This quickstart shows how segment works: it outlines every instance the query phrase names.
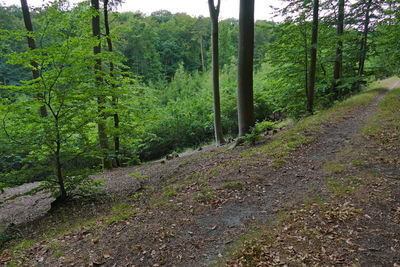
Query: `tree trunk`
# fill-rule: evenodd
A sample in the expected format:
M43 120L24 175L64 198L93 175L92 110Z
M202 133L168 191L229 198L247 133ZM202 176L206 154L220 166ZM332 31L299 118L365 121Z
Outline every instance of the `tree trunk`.
M203 73L205 70L204 60L203 45L203 38L201 34L200 37L201 54L202 68Z
M61 140L58 125L58 118L56 116L56 121L57 139L56 143L55 160L55 164L57 176L58 184L59 184L60 194L59 200L65 200L67 197L67 193L65 189L64 182L62 174L62 167L60 157L61 144Z
M116 163L119 168L121 165L119 158L120 144L120 140L118 131L119 129L119 117L117 112L115 111L113 116L114 118L114 125L116 132L115 136L114 137L114 147L116 158ZM110 32L108 14L108 5L109 1L105 0L104 3L104 20L106 35L108 48L109 52L113 52L112 39L111 41ZM110 76L112 80L114 79L114 65L112 61L112 59L109 64L110 72ZM112 104L115 109L117 108L117 104L118 100L117 97L113 96L112 99ZM115 89L115 85L114 81L112 81L111 85L113 89Z
M27 38L28 45L30 50L34 50L36 48L35 44L35 40L33 39L31 35L33 34L33 28L31 20L29 8L27 2L27 0L21 0L21 5L24 21L25 26L28 33ZM32 67L33 67L32 72L33 79L37 79L41 76L40 75L37 62L33 60L32 59L30 63ZM41 105L39 112L41 117L47 117L47 110L45 105ZM43 94L42 96L39 92L37 96L39 100L43 98Z
M360 79L362 76L364 71L364 67L367 50L367 39L369 30L370 16L370 9L372 4L372 0L369 0L367 4L366 14L365 15L364 28L363 37L361 42L360 55L359 65L358 76Z
M313 3L313 19L312 36L311 40L310 71L310 82L308 98L307 105L307 111L311 114L313 114L314 97L314 93L316 78L316 71L317 51L318 29L318 20L319 0L314 0Z
M103 158L103 167L106 169L112 169L112 160L108 157L108 153L109 149L105 123L106 116L104 113L106 98L102 91L103 80L101 75L102 67L102 62L101 58L97 58L95 62L94 71L95 69L95 84L98 91L97 101L98 103L98 111L100 119L98 123L98 133L100 148L102 150ZM101 36L100 27L99 4L99 0L91 0L92 7L96 13L92 18L92 28L93 36L98 39L98 43L93 49L95 56L101 53Z
M219 40L218 33L219 35L218 25L218 21L220 6L220 0L219 0L216 8L214 4L214 0L208 0L211 20L212 34L212 58L213 80L213 97L214 103L213 101L214 107L214 125L216 145L218 146L224 143L224 139L222 129L221 119L220 102L219 79Z
M338 13L337 34L338 38L339 38L336 50L336 53L334 69L334 79L333 84L334 98L337 99L340 95L339 89L337 88L341 83L340 79L342 78L342 69L343 51L342 53L343 45L342 38L344 30L344 12L345 0L339 0L338 5Z
M250 132L251 127L253 127L255 123L253 96L253 67L254 45L254 0L240 0L239 29L239 41L238 64L238 112L239 136L243 136Z
M304 68L305 66L304 74L304 78L306 97L308 100L309 96L309 92L308 79L309 75L308 70L308 51L307 32L307 28L306 23L303 24L305 25L304 32L301 31L302 35L303 33L304 47Z

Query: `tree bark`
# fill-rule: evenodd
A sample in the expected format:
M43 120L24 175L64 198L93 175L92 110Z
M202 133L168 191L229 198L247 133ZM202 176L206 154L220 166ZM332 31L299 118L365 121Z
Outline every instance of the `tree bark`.
M304 29L304 33L302 30L301 33L303 34L304 48L304 79L306 96L307 100L309 97L309 92L308 79L309 75L308 70L308 49L307 30L307 26L305 25ZM305 22L303 23L305 24Z
M216 8L214 4L214 0L208 0L209 7L211 20L212 34L212 58L213 80L213 93L214 121L214 125L216 145L219 146L224 143L225 143L223 135L221 119L220 102L219 79L219 39L218 35L219 33L218 24L218 20L220 8L220 0L219 0Z
M314 96L315 85L316 79L316 70L317 52L318 30L318 23L319 15L318 17L319 5L319 0L314 0L313 3L313 23L312 32L311 45L310 66L310 82L308 98L307 105L307 111L311 114L313 114Z
M27 38L29 49L33 51L36 47L35 45L35 41L32 37L33 32L33 28L31 20L29 8L27 2L27 0L21 0L21 5L24 21L25 26L28 33ZM33 60L32 59L30 63L32 67L33 67L32 72L33 79L37 79L41 76L40 75L37 62ZM41 105L39 112L41 117L47 117L47 110L45 105ZM43 94L42 96L39 92L37 96L38 98L39 99L43 99Z
M201 53L202 69L203 73L205 70L204 60L203 45L203 38L201 34L200 35L200 43Z
M95 61L94 71L95 79L95 84L98 91L97 101L98 103L98 111L100 119L98 123L98 133L100 148L102 150L103 158L103 167L106 169L112 169L112 160L108 157L108 153L109 149L108 140L106 132L106 127L104 121L106 119L106 115L104 113L106 98L102 91L103 80L101 72L102 70L102 61L100 57L97 57ZM99 4L99 0L91 0L92 9L97 13L92 16L92 29L93 37L97 38L98 42L93 49L95 57L101 53L101 36L100 27Z
M337 99L340 95L340 93L337 87L340 86L341 82L340 80L342 77L342 71L343 51L342 53L343 47L343 43L342 38L344 30L344 12L345 0L339 0L338 5L338 14L337 31L337 35L339 39L337 44L335 61L334 70L334 77L333 86L334 98Z
M372 0L369 0L367 3L365 18L364 25L363 37L361 42L360 55L359 65L358 76L360 79L362 76L364 71L364 67L367 50L367 39L369 31L370 15L370 9L372 4Z
M57 138L56 142L55 161L55 165L56 169L57 177L58 182L60 191L61 194L59 198L61 200L65 200L67 197L67 193L64 184L64 180L62 174L62 167L60 158L61 144L61 139L58 124L58 117L56 117L56 124Z
M116 132L115 136L114 137L114 147L116 158L116 164L119 168L121 165L119 158L120 144L120 139L118 131L119 129L119 116L117 112L114 112L114 125ZM110 31L108 15L108 5L109 1L108 0L104 0L104 20L106 35L107 43L109 52L113 52L112 40L111 39L110 35ZM109 65L110 71L110 75L111 79L114 79L114 65L112 60L111 59ZM112 99L112 104L115 109L117 108L117 104L118 100L117 97L113 96ZM115 89L115 85L114 81L112 81L111 86L114 90Z
M254 46L254 0L240 0L239 29L239 41L238 64L238 113L239 137L243 136L250 132L251 127L253 127L255 123L253 96L253 68Z

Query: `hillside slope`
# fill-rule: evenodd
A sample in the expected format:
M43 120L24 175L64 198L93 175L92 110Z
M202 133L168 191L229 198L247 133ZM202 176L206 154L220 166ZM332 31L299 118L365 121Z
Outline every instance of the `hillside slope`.
M84 265L124 266L128 265L145 266L175 265L198 266L215 263L232 265L317 264L328 265L353 263L394 266L399 263L400 208L399 169L400 89L386 90L400 87L398 79L390 79L375 85L377 89L367 91L351 98L326 111L305 119L293 126L274 135L266 135L253 147L243 146L231 151L228 145L218 148L208 147L202 151L187 154L164 163L154 162L135 167L114 170L97 176L105 179L110 197L84 202L78 200L52 213L18 226L16 232L21 238L7 244L0 256L0 262L5 265L47 266Z

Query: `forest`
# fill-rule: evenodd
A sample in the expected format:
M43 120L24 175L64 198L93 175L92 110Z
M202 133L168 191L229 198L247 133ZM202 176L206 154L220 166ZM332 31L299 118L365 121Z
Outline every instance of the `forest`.
M399 105L400 45L400 0L284 0L273 10L276 21L254 20L255 4L261 1L240 0L238 18L220 19L220 11L226 7L224 0L208 0L209 18L161 10L150 13L118 11L122 0L45 1L41 7L34 7L26 0L21 0L21 6L0 4L0 249L5 244L7 249L0 253L0 263L12 266L55 265L116 266L133 263L143 266L179 265L198 266L220 263L227 266L328 265L378 265L397 266L399 245L398 241L400 208L398 194L400 109ZM222 248L233 245L238 249L229 254ZM67 251L76 251L78 257L67 255ZM387 238L378 234L385 230Z
M0 186L9 187L32 181L46 180L49 187L62 176L72 189L90 173L99 169L137 164L189 148L197 148L213 140L214 126L213 120L212 31L210 18L189 16L183 13L173 14L165 10L156 11L150 15L128 12L113 12L119 1L106 1L99 7L85 1L75 6L66 1L55 1L27 12L31 23L30 30L25 27L23 10L16 6L1 6L1 102L0 111L2 119L0 173ZM285 19L279 23L257 20L254 26L254 55L253 59L254 79L254 120L260 123L264 121L279 122L286 118L298 119L328 107L359 91L368 81L398 73L399 49L398 1L360 1L353 3L342 1L324 1L320 4L310 1L284 1L285 7L275 12ZM220 88L220 127L227 140L238 135L237 107L239 24L238 19L226 19L218 22L219 32L217 43L219 47L218 60ZM96 35L91 22L96 20L99 28ZM28 47L26 36L33 44ZM98 52L92 53L93 47L98 47ZM38 109L45 113L38 116Z

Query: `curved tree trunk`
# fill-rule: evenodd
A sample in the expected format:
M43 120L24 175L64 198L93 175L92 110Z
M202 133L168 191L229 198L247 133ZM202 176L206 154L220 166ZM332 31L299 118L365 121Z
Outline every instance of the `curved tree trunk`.
M210 12L212 32L212 55L213 77L213 89L214 111L214 125L216 145L218 146L224 143L224 139L222 129L221 119L220 102L219 79L219 54L218 21L220 6L220 0L219 0L216 8L214 4L214 0L208 0Z
M35 44L35 40L29 35L34 33L33 32L33 28L31 20L29 8L27 2L27 0L21 0L21 5L24 21L25 26L28 33L27 38L28 45L30 50L34 50L36 48ZM33 79L37 79L41 76L40 75L38 68L38 64L35 60L31 60L30 64L32 65L33 69L32 68L32 73ZM45 105L40 106L40 116L43 117L47 117L47 110ZM39 93L38 94L38 99L43 99L43 95Z
M255 123L253 96L253 67L254 45L254 0L240 0L239 29L239 41L238 64L238 112L239 136L243 136L250 132L251 127L253 127Z
M311 114L313 114L314 97L314 93L316 78L316 71L317 51L318 29L318 22L319 0L314 0L313 3L313 20L312 37L311 41L310 70L310 82L308 98L307 105L307 111Z

